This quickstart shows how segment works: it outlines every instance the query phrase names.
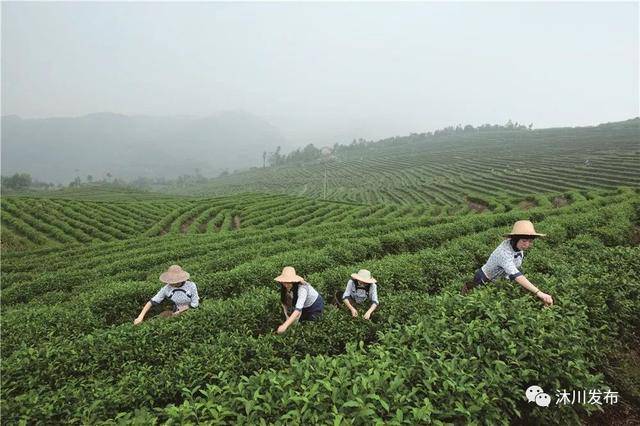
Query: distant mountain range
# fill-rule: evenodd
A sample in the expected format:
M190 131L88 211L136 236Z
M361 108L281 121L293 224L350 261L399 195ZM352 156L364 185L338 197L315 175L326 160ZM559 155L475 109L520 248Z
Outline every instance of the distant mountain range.
M16 115L2 116L1 166L3 176L25 171L40 180L66 184L78 175L84 181L89 174L96 180L106 177L108 173L115 177L130 179L138 177L158 177L173 178L185 174L195 174L197 169L205 176L213 176L223 171L262 165L262 151L274 151L279 144L284 147L286 141L277 128L256 116L243 112L224 112L203 118L174 116L170 117L132 116L110 113L98 113L77 117L34 119L23 119Z

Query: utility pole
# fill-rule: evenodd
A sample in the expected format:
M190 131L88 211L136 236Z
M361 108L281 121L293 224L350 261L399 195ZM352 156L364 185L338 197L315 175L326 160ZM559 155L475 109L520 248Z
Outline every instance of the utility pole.
M333 147L324 147L321 151L321 160L324 166L324 174L323 195L323 199L326 200L327 188L327 166L328 162L333 158Z
M326 200L326 196L327 182L327 166L325 162L324 167L324 194L323 199Z

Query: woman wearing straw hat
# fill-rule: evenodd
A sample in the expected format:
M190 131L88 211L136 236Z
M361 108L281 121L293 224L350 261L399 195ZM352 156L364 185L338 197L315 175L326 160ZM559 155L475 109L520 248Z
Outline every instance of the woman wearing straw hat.
M379 304L377 293L377 282L371 275L370 271L363 269L352 275L342 296L343 302L351 312L353 317L357 317L358 312L353 305L364 303L368 298L371 302L371 306L363 316L364 320L368 320Z
M177 265L171 265L168 270L160 275L160 281L167 284L159 290L157 294L150 299L143 308L139 315L134 321L136 325L142 322L146 314L152 306L160 304L165 298L170 300L173 304L173 311L163 311L159 316L166 317L175 316L190 308L197 308L199 305L199 299L196 284L188 280L190 276L190 274Z
M535 238L544 237L545 234L536 233L533 224L527 220L521 220L514 223L511 233L505 235L506 239L494 250L485 264L475 272L474 280L464 285L461 293L466 294L476 286L484 284L502 277L506 277L511 280L515 280L519 284L539 298L547 306L553 305L553 298L540 290L525 277L518 269L522 263L524 255L524 251L530 248Z
M324 301L321 295L308 283L301 277L297 275L293 267L288 266L283 269L282 274L274 279L281 284L281 300L286 320L278 327L277 331L280 335L285 332L289 326L298 320L303 321L311 321L319 319L323 313L324 305Z

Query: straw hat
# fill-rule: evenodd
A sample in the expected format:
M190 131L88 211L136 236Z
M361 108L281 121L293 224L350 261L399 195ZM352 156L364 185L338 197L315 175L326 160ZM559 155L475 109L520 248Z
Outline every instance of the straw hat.
M160 281L167 284L175 284L186 281L190 276L190 274L183 270L180 266L176 265L171 265L168 270L160 275Z
M288 282L301 282L305 280L296 274L295 268L288 266L283 268L281 275L280 275L273 280L281 283Z
M352 278L361 282L372 284L377 282L371 275L370 271L364 269L360 269L357 273L351 274L351 278Z
M528 236L537 237L545 237L545 234L536 233L533 225L531 221L525 220L521 220L516 222L513 226L511 233L506 234L503 236L508 237L516 235Z

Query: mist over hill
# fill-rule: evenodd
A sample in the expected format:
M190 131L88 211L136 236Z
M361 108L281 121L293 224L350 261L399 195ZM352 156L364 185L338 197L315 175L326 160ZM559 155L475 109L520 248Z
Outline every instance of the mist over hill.
M538 129L513 124L505 126L494 125L450 127L432 132L389 138L378 141L355 141L348 145L334 145L330 158L317 158L311 161L285 161L275 166L242 171L188 186L178 184L164 188L171 193L209 196L245 192L283 193L359 203L427 203L453 206L473 199L485 202L502 193L521 196L543 192L557 193L569 190L586 190L593 188L640 187L640 117L623 121L605 123L593 126Z
M132 116L110 113L98 113L77 117L34 119L23 119L14 115L2 117L2 175L8 175L18 172L26 172L39 179L59 183L67 183L78 175L83 179L90 175L96 180L103 179L109 174L114 177L129 179L140 177L163 177L171 179L184 174L196 174L196 169L205 176L214 176L222 171L261 165L263 151L273 151L278 146L286 146L286 141L277 128L258 117L245 112L222 112L205 118L176 116L170 117Z

